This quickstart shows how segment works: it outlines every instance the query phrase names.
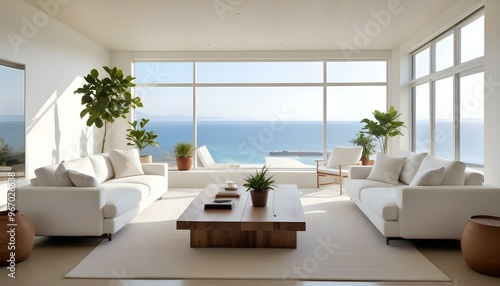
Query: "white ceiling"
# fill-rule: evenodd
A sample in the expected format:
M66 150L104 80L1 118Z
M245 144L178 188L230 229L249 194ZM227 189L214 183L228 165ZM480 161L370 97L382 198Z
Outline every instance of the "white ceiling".
M365 49L391 49L400 45L457 2L457 0L70 0L65 4L60 4L47 12L63 23L101 45L111 50L148 51L217 51L240 50L340 50L348 46ZM23 0L44 11L40 4L48 1ZM397 5L391 9L387 6L392 3ZM385 17L377 19L377 14Z

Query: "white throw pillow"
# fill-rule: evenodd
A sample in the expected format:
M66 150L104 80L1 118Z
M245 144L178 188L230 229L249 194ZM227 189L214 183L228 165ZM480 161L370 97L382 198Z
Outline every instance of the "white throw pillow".
M377 153L374 165L370 173L367 178L367 179L379 181L388 183L393 184L397 184L398 182L401 170L405 162L406 158L402 157L394 157L388 156L382 153Z
M54 175L56 170L59 165L60 164L53 164L55 165L50 165L38 168L34 171L35 175L36 175L37 183L40 186L56 186L56 183L54 179Z
M73 184L67 173L67 170L75 170L88 175L95 177L95 173L93 167L89 158L87 157L83 157L78 159L66 161L61 162L57 168L54 174L54 180L57 186L73 186Z
M416 153L409 151L401 151L400 155L403 157L406 157L406 159L402 169L401 172L399 180L408 185L410 184L417 173L421 164L423 160L427 155L427 153Z
M444 175L445 167L440 167L442 168L434 169L428 169L421 172L416 175L415 176L409 185L410 186L435 186L440 185L443 179Z
M466 164L460 161L449 160L437 157L431 155L427 155L424 159L421 164L417 173L417 174L424 171L428 169L436 169L444 166L444 176L441 185L464 185L465 181L465 172Z
M127 177L128 176L143 175L144 173L140 161L140 157L139 153L137 149L121 150L111 149L113 150L109 150L109 158L111 162L115 174L115 178Z
M79 187L99 187L100 183L94 177L80 172L75 170L68 170L67 172L70 179L74 186Z
M111 163L109 158L107 154L99 154L97 155L93 155L89 157L93 166L95 173L95 179L101 183L110 179L114 177L114 171Z

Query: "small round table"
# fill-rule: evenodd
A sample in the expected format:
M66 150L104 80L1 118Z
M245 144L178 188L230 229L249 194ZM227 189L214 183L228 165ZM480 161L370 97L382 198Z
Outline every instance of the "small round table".
M462 253L466 262L472 270L485 274L495 276L500 276L500 217L481 215L476 215L470 217L465 227L462 235L461 244Z

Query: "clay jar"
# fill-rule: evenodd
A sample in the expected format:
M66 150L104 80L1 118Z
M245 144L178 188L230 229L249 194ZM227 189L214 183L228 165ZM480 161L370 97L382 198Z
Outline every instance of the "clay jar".
M466 262L472 270L485 274L495 276L500 276L500 217L480 215L470 217L466 225L462 236L461 243L462 253Z
M12 263L16 264L27 259L32 250L34 241L35 234L33 224L24 216L16 210L14 213L13 220L10 219L9 212L11 211L0 211L0 266L8 266ZM10 255L14 253L15 261L7 261L12 260Z

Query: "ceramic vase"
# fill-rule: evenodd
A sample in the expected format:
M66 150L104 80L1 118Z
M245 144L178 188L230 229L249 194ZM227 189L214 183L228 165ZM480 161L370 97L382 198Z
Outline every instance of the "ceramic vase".
M11 258L13 253L15 259L14 265L27 259L32 250L34 242L35 233L33 224L17 210L14 212L14 216L9 216L9 211L0 211L0 266L6 266L11 265ZM15 218L12 220L9 218Z
M466 262L472 270L485 274L495 276L500 276L500 217L478 215L470 217L465 227L462 235L461 244L462 253Z

